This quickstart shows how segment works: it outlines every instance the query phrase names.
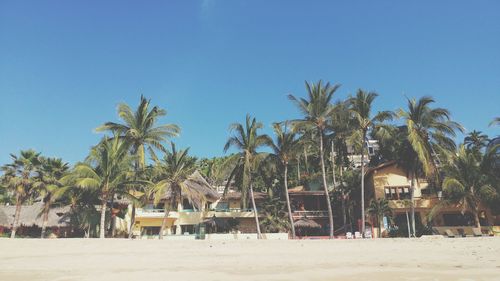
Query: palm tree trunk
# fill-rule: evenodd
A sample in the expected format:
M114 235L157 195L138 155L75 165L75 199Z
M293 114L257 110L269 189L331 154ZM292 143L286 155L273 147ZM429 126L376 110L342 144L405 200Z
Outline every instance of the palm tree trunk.
M474 208L473 214L474 216L475 223L477 228L481 228L481 226L479 218L479 213L478 208Z
M410 197L411 203L411 207L410 205L411 211L412 231L412 237L416 237L415 220L415 206L414 202L415 180L415 171L412 171L411 182L410 194L411 198Z
M288 190L288 182L287 177L288 171L288 167L287 163L285 163L284 172L284 178L285 192L286 200L288 211L290 223L291 225L292 239L295 239L296 236L295 231L294 222L291 207L289 195Z
M300 178L301 180L300 173L300 157L301 156L297 157L297 176L298 182L297 180L297 185L300 185Z
M308 158L307 149L306 144L304 147L304 154L305 164L305 168L306 174L309 174Z
M15 214L10 238L15 238L16 232L18 227L21 210L22 206L20 197L21 196L17 195L16 206Z
M381 233L382 233L381 229L383 225L383 215L381 220L380 218L379 221L379 225L378 234L378 238L382 238Z
M104 239L106 230L105 220L107 205L107 197L108 197L107 193L104 193L103 196L101 204L101 208L100 225L100 230L99 228L100 234L100 239Z
M332 173L333 185L335 189L337 187L336 178L335 170L336 170L335 164L334 147L334 142L332 139L331 144L331 157Z
M257 230L257 237L258 239L262 239L262 237L259 220L258 215L258 211L256 206L254 194L253 189L253 185L251 181L250 182L250 195L254 212L255 219Z
M345 196L343 188L342 189L342 195L341 193L342 198L341 202L342 206L340 207L342 207L343 223L343 227L345 228L347 222L346 209L345 200Z
M364 165L365 152L364 147L365 149L366 136L366 132L364 132L363 135L362 147L361 152L361 221L362 223L361 230L363 238L365 234L365 205L364 178L365 178Z
M133 230L135 222L136 209L135 202L132 202L131 222L129 229L128 238L131 239L132 239L133 235Z
M327 208L328 206L329 224L330 224L329 229L329 235L330 239L334 239L334 232L333 217L332 208L330 200L329 194L326 177L325 165L324 160L323 137L323 133L324 132L320 131L320 159L322 172L323 184L326 198Z
M50 200L47 200L44 205L43 219L42 224L41 233L41 237L42 239L46 237L46 226L48 222L48 218L50 209Z
M411 238L411 233L410 224L408 211L406 209L406 213L405 211L406 215L407 224L408 234L408 238Z
M110 232L109 234L113 239L115 235L116 225L116 217L113 213L114 203L115 194L113 193L112 195L110 211Z
M172 208L177 200L175 197L176 196L172 194L172 199L170 203L166 202L165 203L165 216L164 214L163 219L161 222L160 233L158 233L158 239L162 240L163 238L163 232L165 232L165 229L167 226L168 215L170 214L170 208Z

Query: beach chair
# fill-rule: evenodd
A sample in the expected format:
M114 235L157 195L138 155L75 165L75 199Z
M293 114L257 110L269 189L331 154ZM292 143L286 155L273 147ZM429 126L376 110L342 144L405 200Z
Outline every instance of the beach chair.
M351 232L347 232L346 235L346 239L353 239L353 234Z
M355 239L362 239L362 236L360 232L356 231L355 234Z
M472 230L474 237L482 237L484 236L481 230L481 228L472 228Z
M455 238L456 236L453 232L452 230L448 229L447 230L446 228L445 233L448 238Z

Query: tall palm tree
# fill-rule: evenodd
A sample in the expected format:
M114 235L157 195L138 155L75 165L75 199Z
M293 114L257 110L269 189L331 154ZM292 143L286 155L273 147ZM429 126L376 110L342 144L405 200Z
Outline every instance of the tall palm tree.
M365 152L368 132L371 130L375 130L384 131L385 129L383 122L392 120L394 114L389 111L382 111L372 116L373 107L373 103L378 94L374 92L369 92L359 89L356 94L356 96L350 98L349 101L351 114L352 114L355 120L355 125L357 128L357 135L360 139L362 144L361 151L361 204L362 236L365 232L365 199L364 184L365 170Z
M468 133L464 139L464 144L467 149L475 150L478 151L487 146L489 141L488 136L484 134L480 131L473 130L472 132Z
M165 198L164 209L164 215L159 234L159 239L163 239L164 231L166 227L169 214L171 209L177 207L179 201L182 201L182 197L185 196L190 199L198 199L203 200L203 195L196 190L187 185L185 182L195 170L195 159L188 156L189 149L177 150L174 143L171 143L171 151L167 151L162 161L157 161L155 169L156 168L157 177L161 179L160 181L156 183L152 189L156 204Z
M225 165L230 167L231 173L226 185L226 192L234 178L236 183L241 189L242 196L241 200L242 208L246 210L247 206L248 194L250 198L254 212L258 239L262 239L257 208L256 206L252 180L254 174L263 160L267 157L267 153L258 152L259 149L269 143L269 137L266 135L259 135L258 130L262 128L262 123L258 122L248 114L245 125L234 123L230 126L230 132L234 132L234 135L229 138L224 147L224 152L227 152L230 148L234 148L239 152L229 157Z
M48 220L50 209L56 201L61 198L68 189L68 186L64 186L61 180L69 170L69 166L68 163L64 163L61 158L41 158L41 164L40 171L36 181L34 187L39 195L43 200L44 207L42 213L42 218L41 238L45 238L46 234L46 227Z
M302 114L303 118L299 120L294 120L293 123L295 130L304 130L313 131L317 135L319 146L320 161L323 184L328 211L329 221L329 235L332 240L334 236L333 214L326 177L325 163L324 158L324 143L325 133L333 108L331 103L334 94L341 85L330 85L330 83L323 84L321 80L314 84L305 83L308 95L307 99L303 98L298 98L292 95L287 96L295 104Z
M128 153L128 146L125 142L118 138L110 139L104 138L99 144L92 149L86 162L77 164L72 175L76 186L82 188L98 190L100 194L101 206L99 237L105 239L105 216L107 208L107 204L114 192L122 186L129 183L128 177L132 166L132 160Z
M466 149L463 145L459 148L458 152L449 165L445 167L446 176L443 182L444 200L444 204L459 204L462 208L463 213L468 210L472 213L476 227L481 227L479 216L479 209L480 205L489 202L498 196L496 189L490 183L487 174L483 171L484 165L482 165L483 157L473 151Z
M375 217L379 225L378 232L378 238L381 238L381 229L383 224L383 220L384 216L389 218L392 217L392 210L389 206L389 201L384 198L379 198L378 200L372 199L367 210L368 214L369 214Z
M146 149L153 157L155 148L165 152L164 142L168 141L169 138L177 136L180 132L180 128L174 124L168 124L158 125L159 119L166 115L167 111L157 106L150 107L150 101L141 95L140 102L135 112L125 102L118 105L118 114L123 124L111 122L107 122L95 130L98 131L110 131L115 135L125 140L131 147L131 153L136 157L135 166L135 180L139 179L141 174L145 167L146 159ZM129 231L129 238L132 238L132 229L135 222L135 209L137 200L132 200L132 212L131 223ZM142 186L134 186L130 192L132 194L136 194L135 189L140 189Z
M300 153L300 141L297 136L294 132L288 132L287 130L286 123L284 129L281 124L275 123L273 126L275 135L276 137L276 141L269 140L268 145L273 151L273 153L269 155L282 169L283 171L285 195L288 212L292 234L292 238L295 239L295 230L294 223L288 190L288 166L290 161L296 157L296 155Z
M406 111L401 108L398 112L398 116L404 119L407 130L407 138L416 156L414 159L415 163L411 165L411 180L410 195L412 203L411 207L412 227L415 235L415 205L414 198L415 184L418 174L418 169L422 170L423 175L427 177L438 176L437 170L439 163L438 155L448 155L456 149L456 145L452 138L456 136L456 130L464 132L461 125L451 120L451 114L447 109L441 108L432 108L431 104L435 102L431 97L424 96L418 100L412 99L408 99L408 107Z
M38 153L33 150L25 150L20 152L19 156L11 154L12 163L2 166L2 170L4 171L4 183L8 188L14 192L15 196L16 207L11 234L11 238L15 238L16 233L19 223L22 205L24 203L28 200L34 191L33 187L35 180L35 178L38 174L38 169L40 165L40 153Z

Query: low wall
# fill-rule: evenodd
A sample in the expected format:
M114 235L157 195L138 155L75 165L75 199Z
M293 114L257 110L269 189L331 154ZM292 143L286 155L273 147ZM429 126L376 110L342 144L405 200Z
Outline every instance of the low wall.
M207 240L256 240L257 238L257 233L246 233L244 234L240 233L238 234L207 234L205 238ZM264 233L262 234L265 240L288 240L288 233Z
M240 234L205 234L205 240L257 240L257 233L244 234L238 233ZM288 233L262 233L264 239L269 240L288 240ZM163 237L164 240L184 240L182 241L191 240L195 240L197 236L193 235L168 235ZM158 236L143 236L139 239L145 239L143 240L152 239L158 239Z

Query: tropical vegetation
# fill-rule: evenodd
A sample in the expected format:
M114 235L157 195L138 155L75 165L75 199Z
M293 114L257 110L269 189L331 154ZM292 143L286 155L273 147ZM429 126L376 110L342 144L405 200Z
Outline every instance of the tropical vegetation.
M305 83L305 95L288 95L289 99L299 112L300 118L282 118L286 121L273 123L268 136L265 125L247 113L243 123L231 123L227 142L220 148L226 155L209 158L199 158L189 155L189 148L179 150L171 140L181 133L179 125L165 123L166 110L141 95L137 108L133 108L123 103L118 105L119 122L105 122L95 130L104 134L97 144L91 148L86 158L72 166L59 158L45 156L33 150L24 150L10 156L10 162L1 166L0 181L0 199L2 203L15 206L14 219L9 231L13 239L23 223L21 213L23 205L40 204L41 226L35 236L46 238L50 232L47 226L50 210L64 206L69 210L65 216L71 227L70 235L76 237L132 237L136 208L152 202L164 212L159 234L160 240L167 233L169 213L185 200L204 204L206 200L204 194L186 184L197 170L214 187L224 186L224 197L232 190L240 192L240 208L253 212L258 238L262 238L262 232L290 232L292 239L297 236L294 225L297 206L290 197L290 190L295 187L322 192L328 218L327 228L320 230L330 237L349 231L365 232L365 219L381 227L385 216L392 225L394 214L387 199L372 200L365 207L365 199L368 195L365 185L366 170L392 160L405 171L410 181L410 196L402 202L407 210L404 222L405 235L416 236L424 232L415 215L415 190L421 178L428 181L435 192L442 192L442 201L436 209L452 205L460 207L463 213L471 213L476 227L482 227L480 209L486 205L494 212L500 213L500 169L500 148L485 133L475 130L469 131L461 142L456 142L459 135L465 132L464 128L452 118L450 110L437 106L434 98L425 96L418 99L407 99L407 105L395 111L379 110L375 103L379 95L372 91L359 90L344 99L336 98L340 85L319 81ZM125 216L131 218L130 227L126 233L117 234L114 229L116 216ZM377 140L380 146L376 152L369 151L369 142ZM117 203L123 201L132 208L120 211ZM255 194L265 194L266 198L257 204ZM360 155L361 161L356 165L352 155ZM500 120L496 117L490 125L500 124Z

